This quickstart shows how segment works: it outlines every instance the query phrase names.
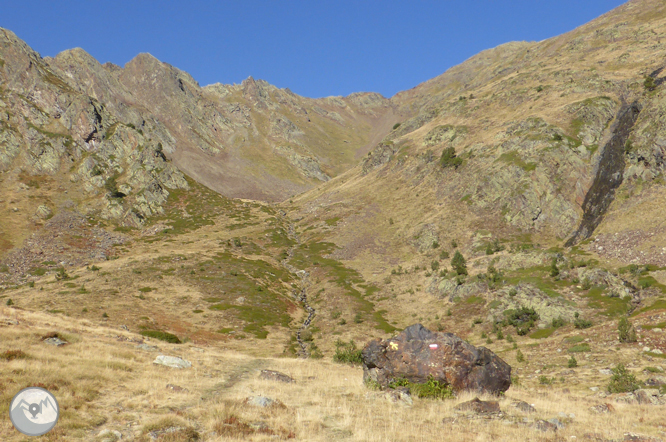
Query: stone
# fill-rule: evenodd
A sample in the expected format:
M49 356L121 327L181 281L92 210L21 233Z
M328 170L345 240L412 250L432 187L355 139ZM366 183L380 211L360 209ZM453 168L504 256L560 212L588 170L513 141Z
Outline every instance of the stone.
M499 357L485 347L477 348L450 333L433 332L417 323L407 328L397 336L387 340L375 339L366 344L362 352L363 366L365 382L373 381L386 388L391 381L402 378L414 383L424 383L431 379L450 385L455 392L467 390L496 394L506 391L511 385L511 367Z
M273 405L277 403L276 401L270 398L263 396L251 396L245 399L245 403L253 406L265 408Z
M539 420L535 421L534 426L534 428L538 430L543 432L552 431L557 431L559 427L555 424L551 422L544 420Z
M44 205L39 205L35 213L35 216L40 219L47 219L52 215L52 211L51 210L48 206Z
M553 419L549 419L548 422L556 426L557 429L564 429L565 427L565 425L560 421L556 418L551 418Z
M645 381L645 385L651 387L658 387L666 385L666 377L662 376L658 376L660 377L655 377L649 378Z
M260 377L261 379L268 380L276 381L286 383L293 383L296 381L289 376L284 374L277 371L269 370L261 370Z
M413 400L410 392L408 388L404 387L398 387L400 388L393 389L386 392L384 396L386 399L393 403L409 406L413 405Z
M660 398L659 390L655 389L640 389L633 392L634 396L639 404L655 405L659 405L663 403L663 402Z
M66 345L69 343L57 337L50 337L45 339L44 338L43 342L49 345L52 345L57 347Z
M597 414L610 413L616 410L614 408L611 404L607 403L603 403L605 404L601 404L594 406L590 407L590 411Z
M631 433L626 433L625 432L623 441L628 442L663 442L663 440L659 438L655 438L648 436L641 435L634 433L629 432Z
M501 412L498 401L482 401L477 397L469 401L461 403L455 406L453 410L460 411L470 411L476 414L481 414L486 415L502 413Z
M160 349L156 346L152 346L144 343L145 344L140 344L136 347L142 350L149 351L154 352L152 351L157 351Z
M511 406L517 409L526 413L532 413L536 412L536 409L531 405L526 402L522 401L516 401L511 404Z
M165 388L174 392L189 392L189 390L185 388L181 387L177 385L171 384L167 384Z
M167 366L168 367L181 369L186 368L190 368L192 363L179 357L160 355L153 361L154 364Z
M599 373L603 375L611 375L613 374L611 369L599 369Z
M98 438L101 438L102 442L111 442L122 439L122 433L116 430L102 429L98 434Z

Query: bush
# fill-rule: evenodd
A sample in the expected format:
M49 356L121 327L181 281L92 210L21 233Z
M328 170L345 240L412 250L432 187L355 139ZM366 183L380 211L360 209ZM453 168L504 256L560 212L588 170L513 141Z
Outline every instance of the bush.
M11 298L7 300L6 303L7 306L11 306L15 304L14 303Z
M552 321L551 325L553 328L557 328L562 327L565 325L566 325L566 320L560 317L556 318L553 318Z
M451 261L451 265L454 271L459 275L466 275L468 274L466 266L466 260L460 252L457 249Z
M441 383L433 378L430 375L425 383L414 383L402 378L395 379L389 383L388 387L392 389L402 387L406 387L415 395L420 398L447 399L456 398L450 385L445 383Z
M448 251L443 250L439 255L439 259L444 260L444 259L448 259L450 256L448 252Z
M410 383L409 388L417 397L422 398L445 399L450 399L455 397L451 386L445 383L441 383L430 376L426 383L422 384L414 383Z
M636 332L632 325L627 319L623 317L619 320L618 327L619 341L622 343L632 343L637 341L637 337Z
M589 320L580 318L576 318L574 321L574 327L577 329L584 329L592 327L593 323Z
M528 308L523 306L515 310L508 310L505 312L506 318L502 323L502 325L511 325L515 327L519 335L524 336L534 327L535 322L539 320L539 314L532 308Z
M612 370L613 374L607 388L609 393L617 393L632 392L642 387L641 383L630 373L626 369L623 364L619 364Z
M568 361L568 365L567 363L568 368L574 368L578 366L577 361L573 355L572 355Z
M646 76L643 83L644 87L647 91L653 91L657 86L653 77L649 76Z
M522 352L518 349L516 353L516 358L517 362L521 363L525 361L525 358Z
M555 379L553 378L548 378L548 377L544 375L540 375L538 379L539 379L539 383L543 385L551 385L554 383Z
M362 350L357 348L355 343L352 339L347 343L339 339L335 343L336 348L335 353L333 357L333 361L339 363L344 363L352 365L362 365Z
M70 279L70 276L68 275L63 267L59 267L61 268L58 268L55 276L57 281L66 280Z
M434 259L431 263L431 268L433 271L437 271L439 268L439 262L435 260Z
M143 336L149 337L170 343L178 344L182 343L180 339L177 336L167 332L156 330L144 330L139 333Z
M444 149L440 158L440 164L443 168L452 167L456 169L461 166L463 162L462 158L456 156L455 148L451 147L447 147L449 148Z
M555 258L552 259L550 270L550 275L551 277L555 277L559 275L560 273L559 269L557 265L557 259Z
M397 124L396 122L393 126L392 130L395 130L400 127L401 123L399 121Z

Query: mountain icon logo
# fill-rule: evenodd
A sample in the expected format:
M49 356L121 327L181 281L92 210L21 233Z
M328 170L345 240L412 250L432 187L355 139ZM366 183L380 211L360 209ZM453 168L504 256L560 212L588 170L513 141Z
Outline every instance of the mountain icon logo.
M46 389L38 387L30 387L21 390L13 398L9 408L10 419L15 428L22 433L29 436L40 436L50 431L57 423L59 416L59 407L55 396Z

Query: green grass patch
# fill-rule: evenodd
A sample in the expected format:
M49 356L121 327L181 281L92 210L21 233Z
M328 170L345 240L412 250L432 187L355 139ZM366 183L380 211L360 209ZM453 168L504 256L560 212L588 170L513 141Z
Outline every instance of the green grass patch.
M631 314L632 317L645 312L656 310L662 310L660 309L666 310L666 300L662 299L658 299L651 305L643 308Z
M42 276L47 273L47 269L42 267L38 267L31 270L30 273L31 274L35 276Z
M596 309L603 310L601 313L606 316L613 317L627 315L629 303L629 298L623 298L604 296L605 286L594 286L584 295L588 300L588 306Z
M501 305L501 301L497 300L493 300L493 301L489 303L488 308L490 309L494 309L500 306Z
M570 343L578 343L584 341L585 338L581 336L572 336L564 339L565 342Z
M139 291L143 293L148 293L154 290L153 288L149 287L141 287L143 288L139 288Z
M485 304L485 302L486 302L484 298L479 296L471 296L465 299L465 303L470 304Z
M540 329L528 335L530 338L537 339L541 339L546 338L552 335L556 329L551 327L551 328Z
M308 242L297 247L290 264L298 268L308 268L315 262L320 269L325 270L329 280L341 288L346 295L352 298L357 312L365 317L371 316L375 323L375 327L389 334L397 330L383 317L383 313L374 311L374 304L366 298L379 289L372 285L365 286L365 294L356 289L365 283L363 277L356 271L346 267L340 262L328 256L337 248L334 244L325 242Z
M666 322L662 322L654 325L642 325L641 328L645 330L651 330L656 328L660 328L662 329L666 328Z
M582 343L574 346L568 349L569 354L570 353L574 353L589 352L591 351L590 345L586 343Z
M325 224L329 226L336 226L338 222L341 218L339 217L334 217L325 220Z
M224 311L232 309L236 310L239 318L247 322L247 324L242 330L253 334L260 339L265 339L269 333L263 327L271 325L281 325L288 328L291 318L287 313L286 309L277 311L263 306L241 305L234 305L226 303L211 305L209 309L215 311Z
M223 328L218 330L217 329L217 333L224 334L228 334L235 330L232 328Z
M169 343L178 344L182 343L180 339L175 335L167 332L156 330L144 330L139 333L144 336L160 340Z
M665 359L666 359L666 354L660 354L652 352L644 352L645 355L658 358Z
M511 164L515 165L521 168L525 171L528 172L532 171L536 169L537 165L536 163L529 162L525 162L517 151L513 150L508 152L503 153L496 161L502 161Z

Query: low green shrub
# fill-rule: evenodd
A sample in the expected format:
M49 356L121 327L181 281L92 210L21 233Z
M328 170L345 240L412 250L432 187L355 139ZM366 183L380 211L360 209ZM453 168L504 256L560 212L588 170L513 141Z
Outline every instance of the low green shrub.
M574 368L578 366L578 364L576 358L572 355L568 361L567 365L569 369L570 368Z
M609 393L621 393L634 391L642 387L642 383L638 381L634 375L627 371L623 364L619 364L614 368L612 370L613 374L607 388Z
M623 343L630 343L637 342L637 335L635 330L632 324L628 320L628 319L623 317L619 320L618 325L618 329L619 341Z
M335 344L336 348L335 353L333 357L333 361L339 363L344 363L352 365L361 365L363 360L362 359L362 350L357 348L355 343L352 339L348 343L338 339Z
M182 343L180 339L175 335L167 332L156 330L144 330L139 333L144 336L156 339L170 343L178 344Z

